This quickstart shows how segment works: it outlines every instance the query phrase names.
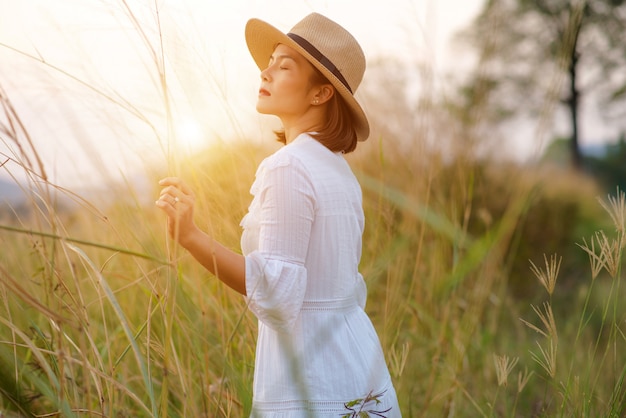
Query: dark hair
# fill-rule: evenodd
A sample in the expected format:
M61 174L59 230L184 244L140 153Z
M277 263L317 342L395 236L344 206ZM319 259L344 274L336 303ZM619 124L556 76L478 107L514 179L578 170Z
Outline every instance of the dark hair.
M326 117L324 121L312 136L330 150L334 152L339 152L348 153L354 151L357 145L357 138L355 126L355 118L344 100L336 90L333 95L326 105ZM327 84L331 84L328 80L317 68L313 67L314 73L310 81L310 85ZM284 130L275 131L277 140L286 145L286 138Z

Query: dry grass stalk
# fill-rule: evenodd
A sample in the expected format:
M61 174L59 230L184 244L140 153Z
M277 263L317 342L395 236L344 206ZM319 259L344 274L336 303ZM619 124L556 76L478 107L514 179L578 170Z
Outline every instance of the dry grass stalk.
M559 258L558 263L556 254L552 255L549 261L548 260L544 253L544 259L546 268L544 272L539 268L530 260L531 270L535 275L551 297L553 293L555 288L555 287L562 260L562 257Z
M616 197L608 195L608 203L599 199L601 205L609 215L616 228L617 236L614 240L610 240L603 231L598 231L591 239L589 244L583 238L583 245L577 244L589 255L592 272L592 279L595 279L603 268L607 271L612 278L616 278L619 273L622 256L622 251L626 246L626 199L625 194L618 189ZM596 253L596 243L598 247L598 251Z
M531 353L532 358L546 371L551 378L554 378L556 375L556 361L557 351L558 345L556 340L550 339L547 348L545 348L538 342L536 342L540 352L541 356L536 353Z
M603 262L604 267L611 277L615 278L619 272L621 245L619 240L609 240L605 233L602 231L596 232L596 239L600 248L600 256Z
M529 372L527 367L525 367L523 372L521 371L518 372L518 387L517 392L520 394L530 379L533 373L533 371Z
M390 352L390 367L393 377L400 377L405 367L407 362L410 349L410 344L406 341L402 346L400 351L395 346Z
M583 245L577 244L580 247L588 254L591 268L591 273L592 281L595 280L603 268L604 266L604 262L602 258L596 253L595 244L593 237L592 237L589 245L583 237Z
M626 228L626 198L625 193L617 188L616 196L608 195L608 203L600 199L599 198L600 205L604 208L611 218L615 226L618 233L624 235Z
M558 344L558 337L556 325L551 305L545 302L543 306L543 311L539 308L533 305L533 309L540 319L544 329L538 327L523 319L521 321L530 328L544 336L549 342L545 349L537 340L540 354L535 353L531 353L532 357L548 374L553 379L556 374L556 359Z
M547 338L551 339L558 340L556 325L551 305L548 303L544 303L544 310L543 312L538 308L536 306L532 305L533 310L538 316L540 318L545 330L543 330L536 326L523 319L521 319L528 327L541 334Z
M625 239L623 234L618 238L614 240L610 240L603 231L600 231L590 240L591 244L587 244L587 240L583 239L583 245L578 244L589 256L589 261L591 265L591 278L595 279L603 268L615 279L619 271L621 256L621 250L624 244ZM596 242L600 251L596 252Z
M499 356L494 354L494 357L493 355L498 385L501 386L507 386L508 381L508 377L511 372L520 359L517 357L511 359L505 355Z

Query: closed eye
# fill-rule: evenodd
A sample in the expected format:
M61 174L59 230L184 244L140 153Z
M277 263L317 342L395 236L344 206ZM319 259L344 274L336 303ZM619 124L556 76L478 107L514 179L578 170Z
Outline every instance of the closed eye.
M293 57L287 54L282 54L277 56L273 54L270 58L269 62L268 67L275 63L279 64L279 69L282 70L288 70L292 68L284 64L290 64L292 63L288 61L295 61Z

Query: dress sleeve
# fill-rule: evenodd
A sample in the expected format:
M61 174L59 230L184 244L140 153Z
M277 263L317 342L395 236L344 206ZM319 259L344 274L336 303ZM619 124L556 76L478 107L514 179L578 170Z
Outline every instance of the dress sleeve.
M363 277L360 273L357 274L356 293L355 291L357 304L363 309L365 309L367 297L367 287Z
M263 168L255 198L259 200L259 245L257 249L246 256L245 267L247 300L251 311L266 325L278 331L289 332L298 318L306 290L307 272L304 263L306 258L315 208L315 197L310 177L300 162L286 155L273 160Z

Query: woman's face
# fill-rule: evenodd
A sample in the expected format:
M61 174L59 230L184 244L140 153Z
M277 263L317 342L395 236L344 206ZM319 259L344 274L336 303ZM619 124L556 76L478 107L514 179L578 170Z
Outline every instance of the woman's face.
M313 98L311 82L314 71L312 66L300 53L285 45L279 44L275 49L269 61L267 68L261 72L261 82L256 109L259 113L276 115L282 119L296 117L303 115L311 105Z

